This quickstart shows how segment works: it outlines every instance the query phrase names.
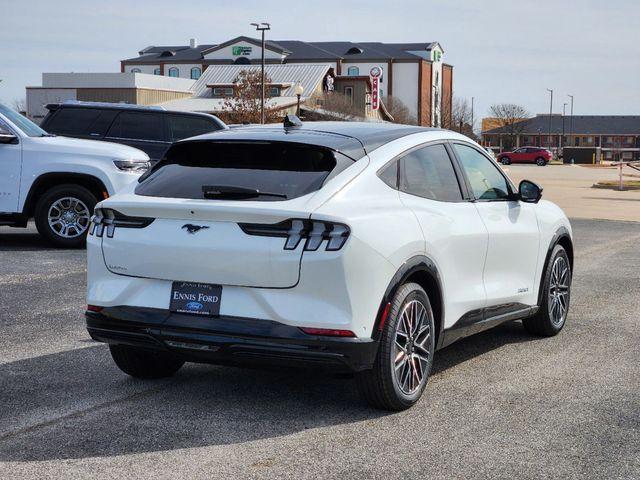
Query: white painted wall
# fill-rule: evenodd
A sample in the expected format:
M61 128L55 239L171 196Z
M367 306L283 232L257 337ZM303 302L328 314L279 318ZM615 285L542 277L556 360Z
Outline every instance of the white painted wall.
M419 87L418 83L419 77L419 63L392 63L393 70L392 75L392 96L402 101L410 111L412 115L417 117L419 100L418 96L419 92Z
M169 68L179 68L179 78L183 78L190 79L191 77L191 70L193 67L197 67L201 69L202 74L202 64L168 64L168 63L164 65L164 75L167 76L169 75Z
M159 68L159 64L157 65L145 64L135 65L131 65L127 64L126 66L125 64L125 72L131 72L135 69L139 69L141 74L142 73L149 74L153 74L155 69Z
M432 125L435 127L441 127L441 119L442 111L441 113L442 97L442 68L444 55L442 50L436 45L432 50L432 89L433 93L432 98ZM438 51L440 55L439 61L436 61ZM437 93L437 103L436 100L436 91Z
M27 87L26 92L27 114L28 117L38 123L41 121L48 112L44 105L51 103L60 103L69 100L77 100L77 93L76 89L56 89Z
M163 90L189 91L195 83L194 80L182 78L175 78L150 74L134 73L42 73L42 86L48 88L147 88Z
M245 41L240 41L223 48L209 53L205 55L204 59L222 59L226 60L230 59L234 60L239 57L244 57L250 60L256 60L261 58L261 47ZM270 59L279 59L281 60L285 57L281 54L265 48L265 58ZM233 55L233 47L246 47L251 48L251 52L247 55Z

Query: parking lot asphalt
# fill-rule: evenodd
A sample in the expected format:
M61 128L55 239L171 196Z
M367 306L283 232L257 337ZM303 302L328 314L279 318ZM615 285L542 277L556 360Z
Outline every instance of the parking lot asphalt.
M49 249L33 231L0 228L0 478L514 478L640 478L640 223L574 219L576 262L570 312L565 329L556 337L544 339L528 335L517 321L456 343L436 354L433 374L422 400L411 410L394 414L372 410L362 403L350 379L299 372L251 370L187 364L173 379L140 382L123 375L112 362L106 346L90 341L84 327L85 251Z

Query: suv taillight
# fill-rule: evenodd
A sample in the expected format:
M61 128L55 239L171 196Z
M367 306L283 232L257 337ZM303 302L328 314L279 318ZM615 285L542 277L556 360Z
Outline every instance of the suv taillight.
M349 227L343 224L325 221L302 219L291 219L275 224L253 224L243 223L239 224L240 228L247 234L251 235L275 237L281 237L286 238L284 245L284 250L295 250L303 239L305 241L304 250L311 251L316 251L321 245L324 240L328 241L324 250L331 251L336 251L341 249L345 243L350 233Z
M108 238L113 238L116 227L123 228L144 228L153 222L155 218L139 217L134 217L125 215L115 210L106 208L96 208L93 216L91 219L91 224L89 230L89 235L94 235L101 238L105 232Z

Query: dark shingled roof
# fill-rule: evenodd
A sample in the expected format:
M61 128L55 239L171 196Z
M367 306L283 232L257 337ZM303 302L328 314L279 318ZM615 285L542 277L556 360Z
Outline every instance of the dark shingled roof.
M280 41L266 41L267 48L286 54L286 62L292 62L299 60L324 60L328 61L338 59L363 61L370 60L378 60L427 58L426 53L422 56L410 53L408 51L421 51L426 52L434 46L437 42L411 43L351 42L346 41L326 42L306 42L294 40L284 40ZM217 45L200 45L193 49L188 46L150 46L139 52L141 56L124 60L125 62L146 63L156 63L161 60L202 60L209 51L240 41L246 41L260 46L260 40L249 37L241 36ZM162 56L163 52L173 52L171 56Z
M580 135L640 135L640 116L618 116L596 115L575 115L572 117L568 116L564 116L565 134L569 133L571 122L571 118L573 118L573 134ZM549 131L549 114L541 115L519 122L523 127L522 134L527 135L547 134ZM552 123L551 134L562 134L562 115L558 114L554 114L551 119ZM504 127L500 127L482 132L484 134L507 134L508 130Z

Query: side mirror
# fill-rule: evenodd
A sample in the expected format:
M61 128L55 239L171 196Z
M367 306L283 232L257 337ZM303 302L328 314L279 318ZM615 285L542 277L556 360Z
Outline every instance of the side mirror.
M12 144L17 143L17 138L15 135L8 133L0 133L0 144Z
M518 192L519 196L519 200L528 203L538 203L542 196L543 189L535 183L531 181L527 180L522 180L519 185Z

